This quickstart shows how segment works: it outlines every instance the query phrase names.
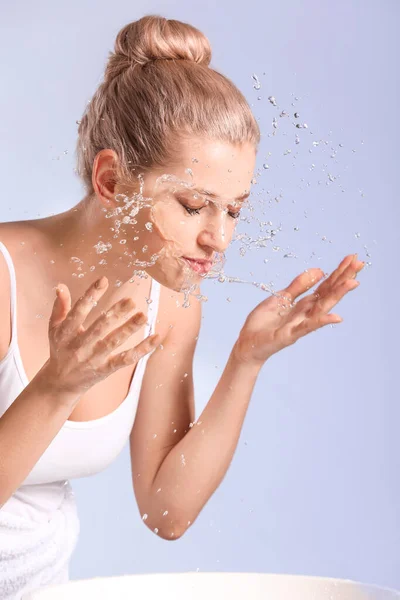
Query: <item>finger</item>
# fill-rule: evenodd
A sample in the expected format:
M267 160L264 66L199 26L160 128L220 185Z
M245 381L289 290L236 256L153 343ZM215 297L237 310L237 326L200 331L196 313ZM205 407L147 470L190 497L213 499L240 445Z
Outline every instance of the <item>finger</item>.
M355 259L356 255L348 255L342 262L333 274L327 279L316 289L314 293L322 297L330 294L332 289L343 283L350 278L355 279L357 275L364 267L364 263Z
M155 334L149 336L135 347L120 353L112 357L108 360L107 367L111 372L123 367L134 364L137 364L142 357L155 349L159 342L160 338L160 334Z
M337 283L341 283L345 281L346 279L350 278L355 279L357 275L364 267L365 263L356 259L350 263L345 270L341 275L336 282Z
M321 269L317 268L312 268L302 273L295 278L288 287L278 293L278 295L292 301L307 291L317 283L322 278L324 274Z
M325 294L329 288L333 287L333 286L338 279L352 263L354 255L347 255L341 262L337 268L331 274L328 278L323 281L316 291L321 295Z
M292 323L297 324L292 329L293 335L301 337L307 333L317 329L328 324L340 323L343 320L337 315L331 315L327 314L340 300L345 294L359 286L359 282L348 280L338 287L335 293L326 299L320 300L316 299L308 304L304 303L302 312L298 312L293 315ZM306 301L313 296L302 299Z
M347 280L341 285L336 287L335 292L325 297L321 297L313 293L305 297L296 303L290 314L290 323L296 326L302 323L304 319L311 319L316 315L326 314L342 299L345 294L359 286L359 282L355 282L354 280Z
M356 267L353 261L356 255L347 255L341 262L335 271L332 272L330 276L321 283L312 294L296 303L296 308L301 310L303 304L312 304L315 300L325 296L330 293L339 280L340 283L344 283L350 274L353 274L353 278L355 277L354 273L361 271L365 263L358 262Z
M97 343L102 340L111 329L113 329L116 324L119 324L121 319L135 308L135 302L130 298L123 298L117 302L106 311L103 311L100 315L88 328L78 342L80 346L84 344L88 351L92 349L93 344ZM144 313L137 313L137 315L142 314Z
M126 341L131 335L139 330L146 323L147 319L143 312L139 312L132 317L127 321L107 335L104 339L98 340L94 348L94 353L96 354L96 358L103 359L103 360L109 356L112 351Z
M70 309L71 305L71 298L70 293L68 287L62 284L58 284L56 288L56 298L53 304L52 312L50 316L49 323L49 331L57 327L64 320Z
M355 290L359 285L361 283L352 279L348 279L341 284L335 286L334 290L333 290L326 296L322 298L317 299L314 306L312 310L315 312L323 313L327 313L349 292Z
M108 279L103 277L93 283L86 291L83 296L78 299L72 308L68 313L61 326L63 335L69 336L78 332L79 328L83 328L83 323L93 308L104 294L108 286Z
M327 325L331 325L341 323L343 320L339 315L331 313L333 314L321 314L317 317L313 319L309 318L304 319L301 323L292 329L292 334L296 340L305 335L312 332L317 330Z

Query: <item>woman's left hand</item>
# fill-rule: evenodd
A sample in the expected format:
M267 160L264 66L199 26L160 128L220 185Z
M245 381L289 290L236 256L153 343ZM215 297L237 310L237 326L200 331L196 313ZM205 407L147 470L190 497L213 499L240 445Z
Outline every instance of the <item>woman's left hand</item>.
M334 272L319 285L317 289L297 302L294 301L321 280L325 276L320 268L311 268L296 277L288 287L264 300L249 314L236 342L233 351L235 358L242 362L254 364L260 366L271 356L284 348L293 344L300 338L326 325L338 323L342 321L341 317L336 314L328 314L337 303L350 291L358 287L359 283L353 280L366 264L356 259L357 255L347 255Z

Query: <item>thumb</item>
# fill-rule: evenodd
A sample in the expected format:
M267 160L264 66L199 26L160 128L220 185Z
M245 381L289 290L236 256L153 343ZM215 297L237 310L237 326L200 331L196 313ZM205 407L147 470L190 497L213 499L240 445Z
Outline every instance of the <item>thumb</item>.
M52 312L50 318L49 324L49 328L51 329L58 326L65 318L69 311L71 306L71 299L69 291L67 287L62 284L58 284L56 288L56 298L54 302Z

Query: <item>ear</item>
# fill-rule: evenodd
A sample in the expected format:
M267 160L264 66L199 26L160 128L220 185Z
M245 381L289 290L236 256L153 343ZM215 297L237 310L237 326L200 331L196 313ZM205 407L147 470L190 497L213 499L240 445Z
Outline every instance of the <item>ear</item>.
M93 164L92 175L92 184L96 195L100 201L104 206L109 208L115 201L115 188L117 184L117 175L116 168L118 161L118 157L114 150L108 149L102 149L96 156Z

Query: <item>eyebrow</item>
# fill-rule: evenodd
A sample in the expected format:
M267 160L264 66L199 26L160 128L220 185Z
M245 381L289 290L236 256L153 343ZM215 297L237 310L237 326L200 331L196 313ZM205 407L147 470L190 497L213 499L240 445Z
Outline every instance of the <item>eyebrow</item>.
M199 192L197 193L203 194L210 197L214 199L218 199L218 195L208 190L201 190L196 188L192 188L193 190ZM235 199L236 201L240 201L245 199L250 196L250 192L246 192Z

